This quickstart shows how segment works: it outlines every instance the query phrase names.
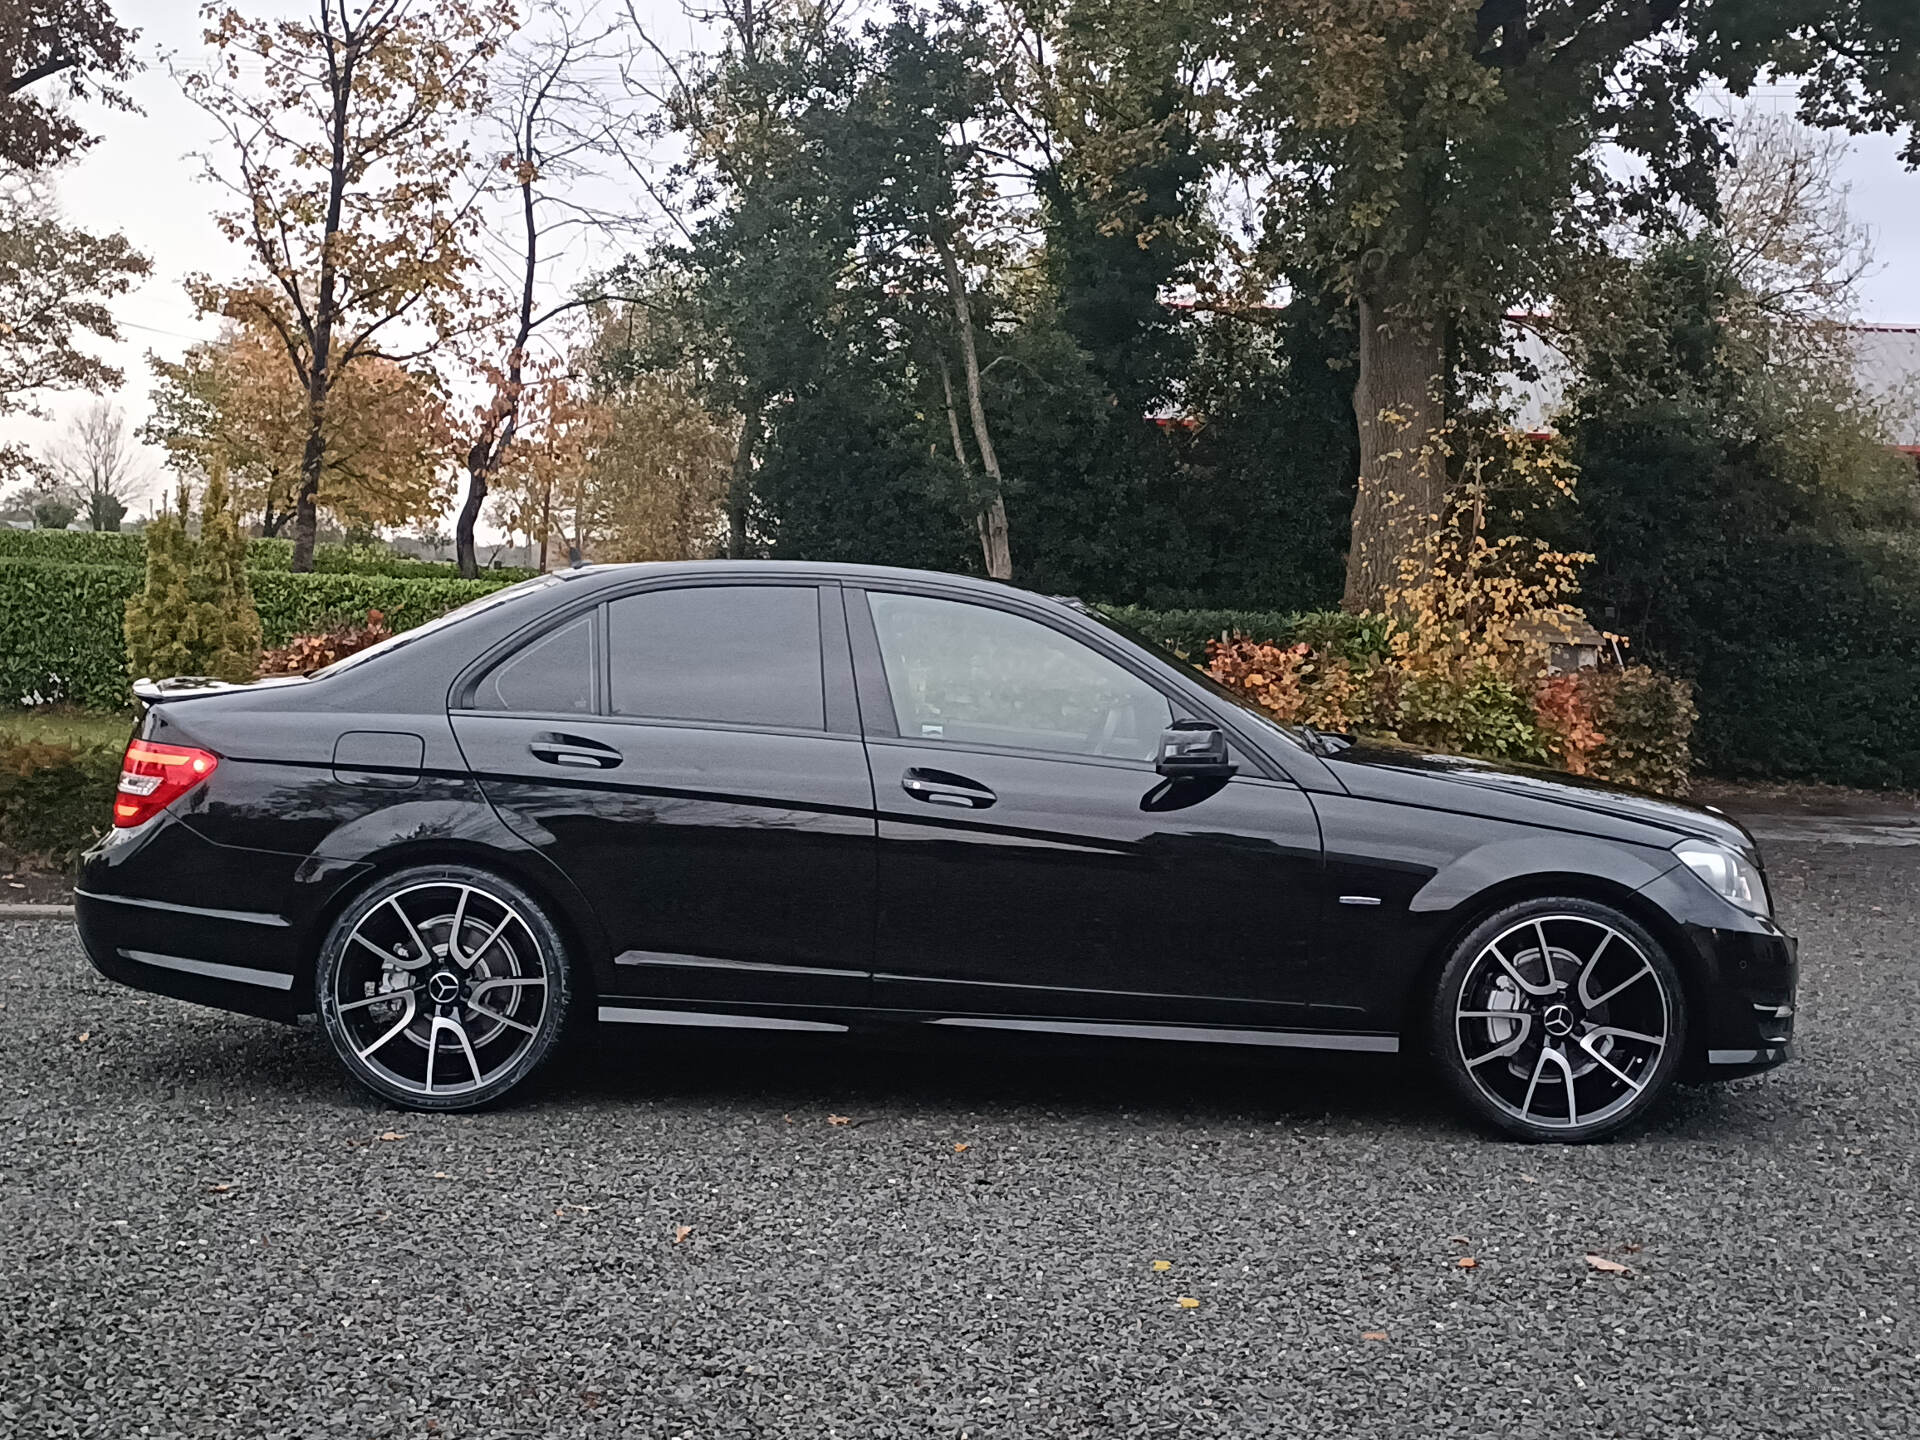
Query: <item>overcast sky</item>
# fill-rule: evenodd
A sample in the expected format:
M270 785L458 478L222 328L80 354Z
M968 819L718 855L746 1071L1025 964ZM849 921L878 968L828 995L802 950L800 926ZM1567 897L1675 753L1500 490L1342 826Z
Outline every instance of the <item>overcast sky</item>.
M150 380L147 352L175 359L191 343L212 333L213 323L197 317L180 284L187 273L237 274L245 260L219 236L207 215L215 194L199 177L191 152L214 144L207 119L181 98L160 56L171 51L190 64L202 53L197 0L122 0L121 13L143 29L141 50L154 63L130 86L144 113L132 115L90 109L87 120L103 138L84 158L57 178L57 192L68 222L96 231L122 229L153 261L153 275L116 305L126 341L105 351L126 373L117 400L136 424L147 415ZM1845 171L1854 218L1870 229L1877 261L1862 288L1864 321L1920 325L1920 177L1898 165L1892 139L1869 135L1851 143ZM19 441L39 450L55 437L68 416L91 401L91 396L49 396L46 421L11 415L0 420L0 441ZM636 8L668 49L686 49L692 33L675 0L638 0ZM1793 97L1783 90L1769 90L1751 103L1790 112ZM254 4L244 8L286 9L285 5ZM159 476L157 451L150 462Z

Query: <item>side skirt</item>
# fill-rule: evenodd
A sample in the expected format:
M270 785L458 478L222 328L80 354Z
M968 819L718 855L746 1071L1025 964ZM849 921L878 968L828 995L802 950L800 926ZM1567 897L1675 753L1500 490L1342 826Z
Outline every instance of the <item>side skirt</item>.
M1400 1037L1389 1034L1278 1030L1188 1025L916 1014L896 1011L830 1012L846 1018L830 1021L764 1012L720 1011L604 1004L597 1008L601 1023L743 1030L838 1033L866 1027L905 1028L922 1025L978 1030L1083 1037L1384 1054L1400 1051Z

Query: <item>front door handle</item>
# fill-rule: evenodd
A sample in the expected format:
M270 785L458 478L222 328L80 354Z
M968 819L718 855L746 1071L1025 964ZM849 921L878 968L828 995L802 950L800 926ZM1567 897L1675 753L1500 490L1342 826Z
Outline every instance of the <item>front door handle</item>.
M538 760L561 767L609 769L619 766L623 759L619 751L610 746L583 737L551 732L543 732L534 736L528 746L529 752Z
M915 767L906 770L901 782L903 790L910 796L925 803L961 808L982 809L994 804L997 797L990 789L964 777L942 771Z

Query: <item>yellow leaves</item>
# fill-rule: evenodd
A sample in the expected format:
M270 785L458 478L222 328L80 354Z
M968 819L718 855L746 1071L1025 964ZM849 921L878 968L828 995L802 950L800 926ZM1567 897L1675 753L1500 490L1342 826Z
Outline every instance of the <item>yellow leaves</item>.
M1595 1253L1589 1253L1584 1256L1587 1265L1593 1270L1601 1273L1613 1275L1623 1275L1631 1273L1629 1267L1619 1262Z
M1172 1266L1172 1262L1164 1259L1157 1259L1152 1262L1152 1271L1163 1273L1171 1270Z
M376 1138L380 1141L392 1143L407 1138L407 1132L400 1132L393 1130L382 1131Z
M686 1241L693 1231L693 1227L685 1224L679 1224L674 1227L673 1236L673 1244L678 1245Z
M851 1118L846 1116L835 1114L829 1114L827 1117L827 1124L835 1126L846 1126L851 1124Z
M1368 1342L1386 1342L1389 1337L1387 1331L1376 1330L1362 1332L1361 1339Z
M970 1149L970 1144L967 1142L954 1142L953 1147L954 1153L964 1153Z
M1461 1257L1455 1262L1458 1268L1471 1270L1477 1268L1479 1264L1476 1258L1468 1256L1469 1257Z
M1197 1309L1201 1303L1198 1298L1187 1296L1179 1296L1176 1302L1180 1308L1188 1310Z

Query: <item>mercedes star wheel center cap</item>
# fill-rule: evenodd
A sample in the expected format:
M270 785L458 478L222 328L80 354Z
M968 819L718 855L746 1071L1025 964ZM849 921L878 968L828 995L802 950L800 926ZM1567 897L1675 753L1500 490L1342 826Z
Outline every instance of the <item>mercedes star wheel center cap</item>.
M1542 1019L1544 1027L1549 1034L1556 1037L1563 1037L1571 1033L1574 1026L1574 1018L1570 1007L1563 1003L1556 1003L1545 1010Z
M430 999L437 1004L450 1004L460 996L461 984L457 976L447 970L432 975L427 984L427 992Z

